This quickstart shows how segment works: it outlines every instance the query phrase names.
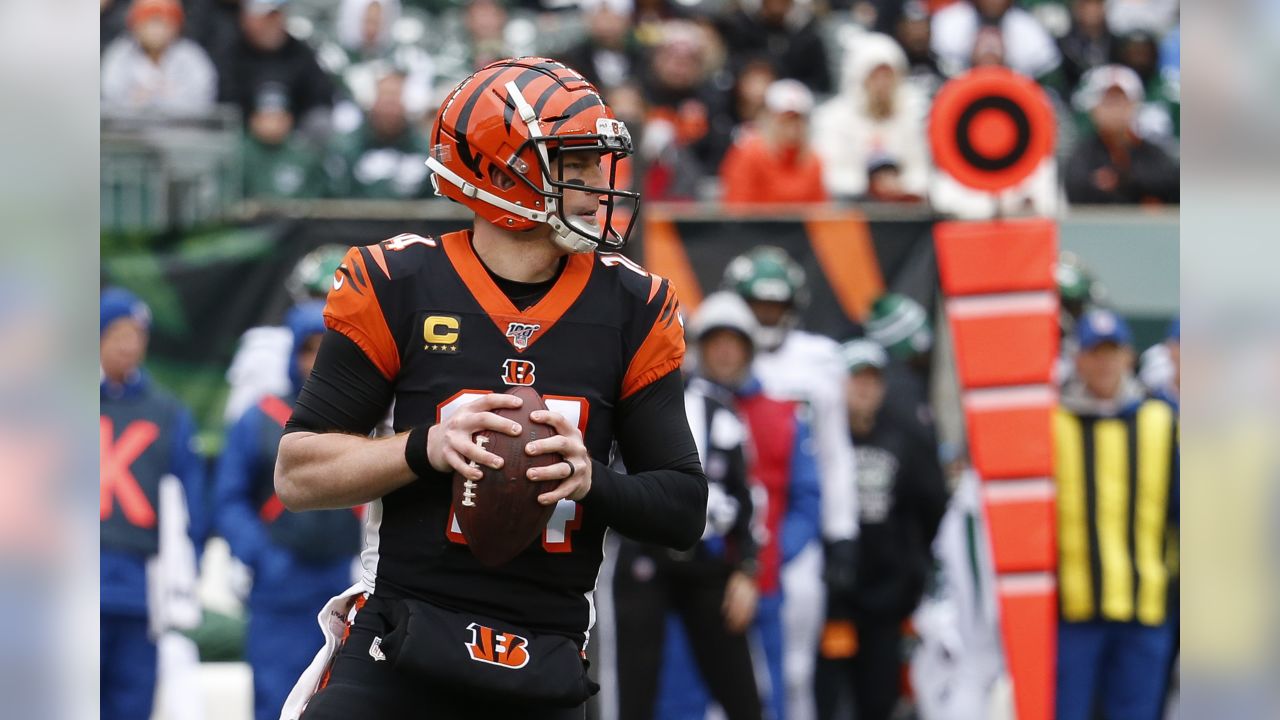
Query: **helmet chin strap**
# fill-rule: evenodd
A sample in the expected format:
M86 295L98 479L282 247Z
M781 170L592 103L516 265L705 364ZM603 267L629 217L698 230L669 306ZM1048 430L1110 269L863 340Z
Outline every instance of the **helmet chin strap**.
M571 253L586 253L595 251L598 246L598 242L582 234L563 221L558 214L551 213L547 221L553 230L552 237L554 242L563 249Z

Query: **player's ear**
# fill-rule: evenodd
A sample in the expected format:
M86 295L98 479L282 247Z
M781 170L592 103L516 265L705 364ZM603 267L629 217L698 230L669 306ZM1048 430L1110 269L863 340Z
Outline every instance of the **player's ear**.
M488 173L490 182L500 190L504 191L509 190L515 186L515 180L509 175L496 165L490 164Z

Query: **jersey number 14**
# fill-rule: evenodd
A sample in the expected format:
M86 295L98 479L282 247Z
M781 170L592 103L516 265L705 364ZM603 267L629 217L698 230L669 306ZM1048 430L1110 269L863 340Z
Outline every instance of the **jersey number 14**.
M582 508L574 501L562 499L557 504L542 534L542 547L548 553L567 553L572 551L571 533L582 525ZM587 404L586 398L548 395L543 398L548 410L562 415L585 435L586 430ZM437 422L444 422L459 408L489 393L486 391L462 391L437 408ZM452 542L466 545L465 540L453 508L449 512L446 534Z

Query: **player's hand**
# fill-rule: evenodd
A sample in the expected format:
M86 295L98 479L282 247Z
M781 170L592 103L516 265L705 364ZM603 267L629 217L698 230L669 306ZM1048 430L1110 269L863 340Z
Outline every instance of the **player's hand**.
M528 469L527 476L530 481L562 481L557 488L538 496L538 501L543 505L554 505L562 499L581 500L590 491L592 464L580 431L561 414L549 411L535 411L529 415L532 421L550 425L558 435L526 444L526 452L530 455L558 453L565 461L542 467Z
M521 426L512 420L504 418L491 411L504 408L517 409L524 403L519 397L503 393L490 393L458 408L446 421L430 427L427 434L427 456L432 467L441 472L455 471L465 478L479 481L484 473L472 463L497 469L503 465L503 459L475 442L474 434L487 430L505 433L517 438L521 432Z
M758 592L753 578L739 571L734 571L730 576L726 584L724 600L722 604L722 613L725 619L725 627L730 633L739 634L745 631L752 621L756 613L758 598Z

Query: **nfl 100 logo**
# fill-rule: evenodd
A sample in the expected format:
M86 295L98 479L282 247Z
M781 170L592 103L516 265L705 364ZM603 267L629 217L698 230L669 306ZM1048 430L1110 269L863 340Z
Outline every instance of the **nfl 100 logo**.
M509 323L505 334L511 341L514 347L519 350L526 349L533 333L540 329L540 325L515 322Z

